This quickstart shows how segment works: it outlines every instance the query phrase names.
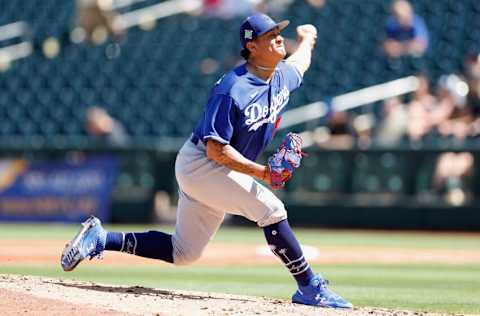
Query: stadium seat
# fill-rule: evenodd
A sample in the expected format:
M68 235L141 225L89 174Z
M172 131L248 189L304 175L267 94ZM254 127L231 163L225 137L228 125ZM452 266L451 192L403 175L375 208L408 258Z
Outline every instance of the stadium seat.
M238 25L242 19L225 20L198 16L178 15L159 20L155 28L148 32L135 28L130 29L126 37L119 42L119 55L112 58L106 53L115 43L111 40L97 46L67 43L65 35L69 33L75 14L75 1L51 0L29 0L17 6L14 1L1 1L0 25L23 20L31 25L36 49L31 57L14 62L9 70L0 74L0 113L15 121L1 128L2 135L21 133L25 135L32 133L48 136L52 133L78 134L82 129L85 108L92 105L103 106L132 131L134 137L150 139L154 136L187 137L201 112L211 86L227 68L239 61ZM378 48L384 23L389 13L390 1L378 0L364 1L339 0L327 2L322 9L317 10L302 2L295 2L282 18L288 18L296 22L314 23L319 29L318 43L310 69L305 78L304 86L291 96L291 108L408 75L424 72L431 74L433 83L443 73L460 71L465 54L480 49L480 4L477 0L454 1L437 1L417 0L412 2L418 14L425 18L431 35L431 44L426 57L420 58L406 57L394 62L387 61ZM42 42L51 35L61 41L61 53L54 59L45 58L40 48ZM201 73L200 64L206 57L218 61L218 69L207 75ZM284 30L287 37L294 38L295 32L293 26ZM26 115L23 108L48 108ZM19 124L17 120L28 120L23 124ZM5 108L22 108L13 111ZM60 110L51 111L52 106ZM45 127L38 126L45 122Z

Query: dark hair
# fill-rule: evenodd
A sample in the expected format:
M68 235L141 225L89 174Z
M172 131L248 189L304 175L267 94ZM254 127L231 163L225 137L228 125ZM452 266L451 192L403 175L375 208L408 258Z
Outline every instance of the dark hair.
M250 51L247 48L243 48L240 53L240 54L245 60L249 60L248 59L250 55Z

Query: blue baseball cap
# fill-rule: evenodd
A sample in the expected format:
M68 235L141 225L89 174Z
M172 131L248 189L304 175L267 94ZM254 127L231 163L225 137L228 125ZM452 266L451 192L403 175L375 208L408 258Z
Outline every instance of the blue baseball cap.
M290 22L286 20L276 23L273 19L268 16L264 14L259 13L248 17L242 22L240 29L240 40L244 49L247 43L268 32L277 27L282 30L287 27Z

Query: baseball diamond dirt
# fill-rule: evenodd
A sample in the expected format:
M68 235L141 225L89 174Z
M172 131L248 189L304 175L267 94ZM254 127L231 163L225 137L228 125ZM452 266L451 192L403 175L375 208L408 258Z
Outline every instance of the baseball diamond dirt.
M0 309L3 315L60 315L156 315L161 316L180 315L184 316L199 315L223 315L227 316L240 315L305 315L321 315L325 316L344 315L352 316L363 315L371 315L426 316L439 314L372 308L355 308L351 310L325 309L293 304L285 300L212 293L169 290L136 286L130 287L39 277L12 275L0 275Z

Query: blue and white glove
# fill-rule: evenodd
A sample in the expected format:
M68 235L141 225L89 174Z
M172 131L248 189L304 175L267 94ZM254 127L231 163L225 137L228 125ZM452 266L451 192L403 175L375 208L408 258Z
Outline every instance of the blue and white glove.
M301 160L304 154L301 150L302 144L302 139L298 134L292 133L288 133L277 150L268 160L268 165L271 181L271 187L274 189L281 189L287 181L293 176L293 173L300 165Z

